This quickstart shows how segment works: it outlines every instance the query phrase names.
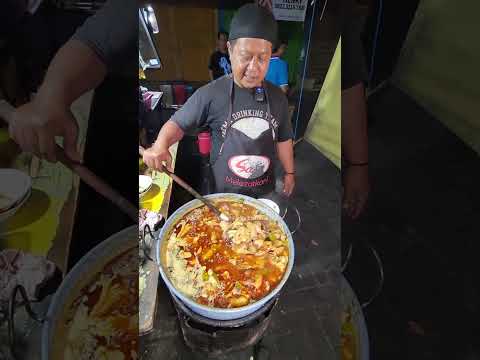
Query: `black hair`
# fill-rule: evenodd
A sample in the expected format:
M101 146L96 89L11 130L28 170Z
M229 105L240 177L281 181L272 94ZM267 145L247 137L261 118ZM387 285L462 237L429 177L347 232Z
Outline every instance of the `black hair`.
M229 37L229 33L225 31L219 31L217 34L217 39L220 39L220 37L222 34L225 35L227 41Z
M288 40L282 39L280 39L272 48L272 53L273 53L277 52L279 48L283 45L289 46L288 45Z

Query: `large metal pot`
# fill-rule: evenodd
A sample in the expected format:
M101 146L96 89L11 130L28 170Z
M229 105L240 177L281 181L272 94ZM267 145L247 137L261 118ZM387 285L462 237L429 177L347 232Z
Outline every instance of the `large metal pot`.
M288 239L289 255L289 261L283 277L279 284L267 295L263 298L251 304L241 307L229 309L215 308L199 304L177 290L169 278L166 263L166 254L167 242L178 221L188 212L203 205L199 200L193 200L187 203L178 209L168 218L161 231L156 246L156 258L160 273L163 280L167 286L170 292L178 298L194 312L208 318L219 320L231 320L241 318L254 312L260 308L277 294L282 288L290 275L294 262L294 243L290 231L282 218L269 207L260 201L247 196L237 194L225 193L220 193L205 196L210 199L243 200L245 204L251 205L278 223L285 233Z
M43 360L59 360L63 359L63 352L67 330L65 326L66 313L73 300L78 297L81 289L92 281L95 276L102 271L104 267L118 256L128 250L138 246L138 226L134 225L119 232L113 235L88 252L72 269L67 275L52 299L42 329L42 347L41 352Z

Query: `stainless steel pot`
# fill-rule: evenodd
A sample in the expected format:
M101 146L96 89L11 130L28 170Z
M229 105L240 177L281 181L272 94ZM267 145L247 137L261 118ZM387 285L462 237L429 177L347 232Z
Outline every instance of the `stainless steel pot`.
M63 351L65 343L66 331L65 323L67 310L74 299L78 297L81 289L92 281L95 276L102 271L104 267L118 256L128 250L138 246L138 226L134 225L119 232L111 236L91 250L77 263L67 275L59 288L55 294L49 307L42 329L42 360L58 360L63 359Z
M211 319L220 320L231 320L241 318L254 312L260 308L272 298L277 295L287 281L293 267L294 261L294 245L292 236L287 226L281 217L269 207L260 201L244 195L225 193L220 193L205 196L210 199L243 200L245 204L251 205L279 224L287 236L289 251L289 261L283 277L279 284L267 295L263 298L251 304L241 307L229 309L208 307L197 303L193 300L176 289L172 282L170 281L166 264L166 254L167 242L178 221L187 213L196 208L204 205L198 200L192 200L175 211L167 220L159 234L159 238L156 244L156 259L159 269L162 278L171 293L181 300L183 303L196 313Z

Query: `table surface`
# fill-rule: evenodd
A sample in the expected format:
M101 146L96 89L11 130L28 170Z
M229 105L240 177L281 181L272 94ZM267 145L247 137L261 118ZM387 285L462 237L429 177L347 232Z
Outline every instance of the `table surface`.
M158 268L154 262L146 260L141 266L139 270L141 275L145 280L145 287L139 298L139 333L142 334L152 329L155 315L157 300L157 290L159 275ZM153 172L152 175L153 181L160 189L165 186L165 182L169 182L164 193L158 213L162 215L166 219L168 216L168 212L173 184L171 180L165 173ZM171 146L170 151L172 158L172 167L174 171L178 144L178 143ZM153 197L153 206L158 208L158 203L154 202L155 197ZM149 255L154 258L152 250ZM161 198L161 193L156 196ZM144 196L148 197L148 193ZM156 190L149 190L153 192Z

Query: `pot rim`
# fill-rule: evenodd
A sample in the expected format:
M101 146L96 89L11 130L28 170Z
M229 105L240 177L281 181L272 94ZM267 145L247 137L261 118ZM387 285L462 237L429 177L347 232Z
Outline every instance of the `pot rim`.
M161 249L163 241L169 236L173 227L181 217L190 211L204 205L200 200L194 199L185 204L179 208L167 219L160 232L157 239L155 252L157 265L162 278L169 289L174 289L174 295L188 305L207 312L213 312L219 314L235 314L250 310L255 311L259 304L263 304L267 302L281 290L288 279L293 268L295 251L293 239L290 231L284 220L272 209L267 205L256 199L245 195L232 193L217 193L204 196L208 199L225 198L242 199L251 205L262 211L281 226L287 237L289 249L289 260L282 279L275 288L262 298L253 303L241 307L231 308L222 308L210 307L196 302L192 299L182 293L175 287L164 269L161 258Z
M53 354L54 348L53 344L55 335L54 331L58 331L58 324L62 317L66 304L71 305L67 301L72 299L70 292L78 288L78 285L86 272L91 274L91 278L97 274L88 271L87 264L99 257L97 255L107 253L109 249L122 249L117 253L109 252L112 256L107 259L103 266L122 253L131 249L138 244L137 240L138 226L133 225L113 234L93 248L82 257L65 276L60 286L53 296L48 308L42 328L41 341L41 359L51 359ZM128 236L132 231L132 237ZM112 244L116 245L114 248Z

